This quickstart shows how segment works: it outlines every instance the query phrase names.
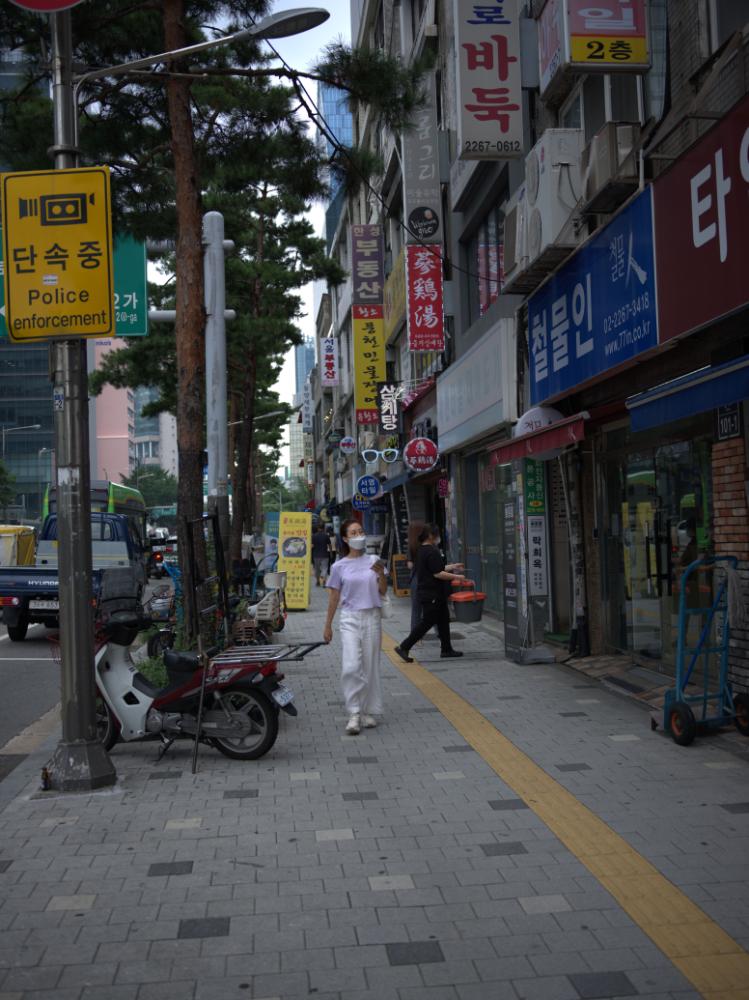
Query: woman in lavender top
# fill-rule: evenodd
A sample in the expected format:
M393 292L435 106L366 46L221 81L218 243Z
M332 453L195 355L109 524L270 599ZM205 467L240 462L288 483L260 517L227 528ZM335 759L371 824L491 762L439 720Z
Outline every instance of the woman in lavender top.
M332 622L340 604L340 631L343 650L341 676L342 692L349 717L345 732L350 735L357 735L362 727L371 728L377 724L376 718L382 711L380 665L382 596L387 592L387 581L382 562L376 557L365 553L366 537L361 525L352 518L343 522L341 529L341 546L344 554L332 566L326 585L330 591L327 615L323 636L326 643L332 641Z

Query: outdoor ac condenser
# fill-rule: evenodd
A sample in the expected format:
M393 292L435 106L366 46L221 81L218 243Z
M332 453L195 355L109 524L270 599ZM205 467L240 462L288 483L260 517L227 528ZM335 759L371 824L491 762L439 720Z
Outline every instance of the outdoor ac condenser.
M638 183L636 147L640 134L640 126L632 123L608 122L593 138L583 152L581 168L584 207L586 211L600 214L612 212L634 191Z
M583 143L583 131L576 129L547 129L526 158L527 248L529 266L537 264L539 269L548 261L550 271L579 243L571 221L582 196L580 165Z

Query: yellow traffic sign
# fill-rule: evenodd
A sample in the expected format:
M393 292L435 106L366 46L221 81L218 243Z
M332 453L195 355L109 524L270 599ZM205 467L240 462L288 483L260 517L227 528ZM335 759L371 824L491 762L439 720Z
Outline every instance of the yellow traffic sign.
M115 336L113 265L109 168L103 167L78 169L7 173L2 175L3 259L7 327L12 340L17 341Z

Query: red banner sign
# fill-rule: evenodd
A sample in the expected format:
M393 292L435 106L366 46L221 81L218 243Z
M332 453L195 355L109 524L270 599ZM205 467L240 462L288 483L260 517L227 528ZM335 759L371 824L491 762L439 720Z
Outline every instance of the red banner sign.
M11 0L15 5L31 11L43 13L52 13L71 8L83 1L81 0Z
M697 330L749 304L749 284L746 277L746 262L749 258L749 97L745 97L725 118L680 158L676 164L653 183L658 291L659 341L663 343Z
M445 345L443 309L443 280L440 247L409 245L406 249L407 320L409 351L444 351Z

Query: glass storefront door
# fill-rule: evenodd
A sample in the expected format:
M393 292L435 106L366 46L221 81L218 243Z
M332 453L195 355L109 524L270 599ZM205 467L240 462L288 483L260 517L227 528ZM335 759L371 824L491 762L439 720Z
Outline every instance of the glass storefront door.
M703 436L667 441L652 447L637 447L624 430L607 434L607 446L602 471L603 510L602 555L604 613L608 646L615 651L630 652L639 662L671 674L674 669L678 628L678 613L681 576L687 563L711 551L712 500L709 437ZM710 593L697 593L690 601L710 601ZM710 588L703 580L701 589Z

